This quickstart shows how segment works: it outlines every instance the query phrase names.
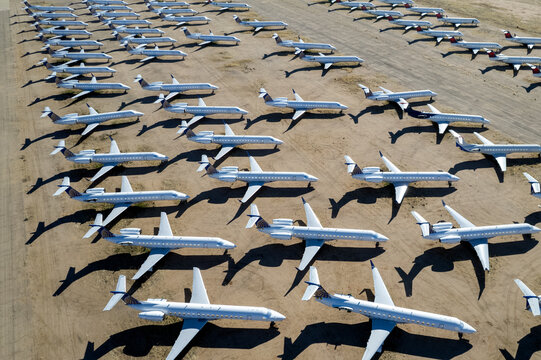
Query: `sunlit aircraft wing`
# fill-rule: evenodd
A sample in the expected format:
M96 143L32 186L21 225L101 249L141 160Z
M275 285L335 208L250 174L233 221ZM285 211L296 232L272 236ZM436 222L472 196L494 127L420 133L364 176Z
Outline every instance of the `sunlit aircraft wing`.
M393 94L393 92L380 86L378 87L386 94Z
M185 348L191 341L195 336L207 322L207 320L201 319L184 319L183 323L183 327L179 335L167 357L166 360L175 360L177 357Z
M198 44L200 45L201 46L202 46L210 44L212 41L204 41Z
M111 138L110 153L111 154L119 154L120 152L119 148L115 140Z
M409 183L393 183L395 190L395 201L399 204L402 202L408 187Z
M220 159L233 149L234 149L235 146L231 145L223 145L220 150L216 157L215 156L215 160L219 160Z
M77 94L70 98L71 99L75 99L88 94L92 92L87 90L85 91L83 91Z
M334 64L329 62L324 64L324 69L326 70L330 68L330 67Z
M81 136L85 136L86 135L96 128L99 124L100 123L91 123L93 124L88 124L84 130L83 131L81 135Z
M362 360L369 360L373 357L375 353L379 351L383 344L385 340L393 329L397 323L391 321L379 319L372 319L372 330L369 339L367 343L366 349L363 355Z
M258 164L256 160L251 156L249 156L249 159L251 172L259 172L257 173L263 172L261 168Z
M164 99L169 100L178 95L180 93L178 92L170 92L166 97L166 98ZM177 82L178 84L178 81Z
M102 226L106 226L127 209L131 204L132 203L118 203L120 204L116 204L102 224ZM88 238L92 236L99 228L99 227L92 226L88 231L83 237L84 238Z
M264 182L258 182L256 183L249 183L248 189L247 190L245 194L241 200L242 203L244 203L248 201L264 184Z
M395 166L392 162L383 155L380 150L379 154L388 169L393 172L399 173L401 172L399 168Z
M470 243L473 247L476 252L479 259L482 265L484 270L490 270L489 261L488 239L484 238L482 239L474 239L469 241Z
M304 101L302 97L297 93L293 90L296 101L302 102L303 101Z
M195 116L191 119L190 120L187 125L188 127L195 123L204 118L204 115L197 115Z
M257 26L254 30L254 32L258 32L264 28L260 26L258 28Z
M541 314L539 301L539 297L532 292L521 280L515 278L515 282L522 292L523 292L524 296L527 300L528 306L530 310L534 316L537 316Z
M443 134L447 128L449 124L450 123L444 122L439 122L437 123L438 127L438 132L439 134Z
M302 199L305 211L307 222L307 226L309 227L313 227L322 228L322 225L321 225L319 220L309 204L303 198L303 199Z
M141 61L140 59L140 62L146 62L155 58L155 56L149 56L145 58L144 57Z
M504 154L493 154L493 155L499 166L502 172L506 171L506 155Z
M231 128L228 124L224 122L225 131L225 135L231 136L235 135Z
M93 182L95 181L102 176L115 167L118 163L107 163L109 164L104 164L99 170L91 179L90 181Z
M388 291L378 270L371 261L372 270L374 285L375 298L374 301L376 303L383 304L391 306L395 306Z
M165 212L161 212L160 223L159 227L158 236L173 236L173 234L168 220L167 215Z
M297 110L296 112L295 110L294 116L293 114L292 120L296 120L303 115L306 111L307 110Z
M453 209L442 201L444 208L448 211L461 227L475 227L475 225L468 220Z
M493 145L495 144L478 133L476 132L474 132L474 134L483 144L488 145Z
M324 240L314 239L305 239L305 250L299 266L298 269L299 271L303 271L306 267L312 260L316 254L320 249L325 242Z
M194 266L193 271L193 276L192 295L190 303L205 304L210 304L207 293L201 274L200 269Z
M171 249L163 248L152 248L149 255L135 275L132 278L133 281L138 279L149 270L168 253Z

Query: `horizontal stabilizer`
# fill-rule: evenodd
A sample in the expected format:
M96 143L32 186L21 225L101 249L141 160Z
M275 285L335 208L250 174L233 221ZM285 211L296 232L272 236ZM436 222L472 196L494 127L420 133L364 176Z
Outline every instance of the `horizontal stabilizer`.
M57 196L61 194L63 192L67 190L70 186L70 178L66 176L65 178L64 176L62 183L57 190L53 195L53 196Z
M57 146L55 146L55 148L50 154L50 155L54 155L61 151L61 150L65 148L65 142L64 140L60 140Z
M302 298L303 301L306 301L310 299L320 287L320 283L318 273L316 267L312 266L310 267L309 276L309 281L307 282L308 286Z
M258 210L257 205L253 204L252 204L250 208L250 211L248 223L247 222L246 228L250 228L254 226L257 221L260 217L259 211Z
M120 275L117 284L115 291L110 292L113 294L113 295L103 310L104 311L108 311L112 309L122 298L126 293L126 278L124 275Z

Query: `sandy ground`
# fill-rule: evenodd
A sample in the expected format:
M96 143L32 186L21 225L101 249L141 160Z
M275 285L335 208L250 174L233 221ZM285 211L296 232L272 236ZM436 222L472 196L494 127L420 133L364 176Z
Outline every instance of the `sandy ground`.
M431 358L436 359L527 359L539 357L541 328L528 311L513 279L519 277L535 291L541 292L538 240L513 236L490 241L491 273L484 274L473 250L461 244L443 246L422 239L410 211L414 208L430 221L451 220L439 202L442 198L476 225L516 222L541 223L541 214L522 174L524 170L541 179L538 157L510 155L505 181L495 170L495 161L458 151L449 133L439 140L431 123L406 117L400 120L393 106L363 100L356 82L395 89L430 88L440 94L435 104L443 111L479 113L494 121L489 130L465 125L453 127L473 141L473 131L482 131L490 139L515 142L539 140L538 107L539 87L526 69L513 79L511 71L478 71L492 65L482 54L473 62L468 54L440 55L454 49L423 41L408 45L418 35L378 30L386 26L342 11L328 12L328 5L295 0L275 2L251 1L260 19L282 18L292 26L280 36L291 40L301 33L306 40L331 41L341 53L359 55L367 61L362 67L337 67L323 75L320 69L305 63L275 45L268 30L255 36L236 25L229 13L219 14L197 4L192 6L213 19L210 25L195 26L194 30L232 33L242 39L241 45L197 48L178 31L153 17L140 2L130 5L177 40L181 50L190 53L185 61L159 61L140 66L136 57L128 57L104 26L93 20L79 3L74 5L96 39L105 42L104 50L113 56L114 79L133 87L127 94L98 94L73 102L70 94L42 80L49 73L42 67L31 67L45 56L16 0L10 3L10 12L2 11L2 92L2 208L2 315L1 358L36 359L165 358L181 328L181 322L170 318L164 323L152 323L139 319L136 312L124 306L101 312L120 273L132 277L147 256L143 249L120 248L101 239L81 240L97 212L110 208L79 203L65 196L51 197L63 176L70 175L75 189L86 190L96 169L93 165L77 166L49 153L60 138L75 150L109 151L108 135L113 135L123 151L155 150L172 158L167 166L127 164L94 185L113 191L120 187L120 175L129 175L134 190L176 189L193 197L187 204L144 204L128 210L112 228L139 227L144 234L156 232L161 211L167 211L174 234L219 236L239 246L225 255L222 251L181 250L169 254L153 272L136 283L129 281L136 298L159 297L180 301L188 300L193 266L200 266L211 302L270 307L288 316L275 330L266 323L221 321L208 324L183 355L186 359L309 358L359 359L370 333L370 322L362 316L335 311L313 301L301 302L306 274L295 271L304 250L300 240L278 241L252 230L245 230L247 207L238 204L246 188L240 184L229 185L195 173L201 154L217 155L216 147L195 144L174 135L181 119L152 104L158 94L144 91L131 81L139 72L149 81L168 81L170 72L184 82L211 82L221 88L213 95L203 94L208 105L236 105L251 112L245 120L225 116L235 133L269 134L285 141L277 150L263 146L249 149L264 170L303 170L320 178L312 190L299 183L270 184L254 200L265 219L284 218L306 221L300 197L308 199L324 226L372 229L391 238L378 250L371 244L332 242L324 246L314 261L326 289L371 300L373 288L369 259L377 264L396 305L456 316L474 326L479 332L458 341L457 334L409 325L396 328L385 343L381 359ZM445 170L462 178L453 188L434 183L412 185L400 209L392 206L393 190L390 186L357 182L347 175L342 155L350 154L361 166L380 166L379 149L403 170ZM101 126L88 137L80 140L81 126L64 128L38 116L45 105L59 114L86 112L86 102L100 111L135 109L147 114L139 121L120 121ZM291 113L268 107L256 95L262 85L274 96L292 96L291 87L307 100L336 100L351 107L343 114L315 113L291 123ZM480 28L463 30L508 45L496 31L501 25L476 14L484 22ZM539 2L532 15L525 0L504 14L524 18L524 25L539 17ZM222 118L217 116L201 121L195 128L223 133ZM245 151L236 150L220 164L248 167ZM196 104L198 95L190 94L176 100ZM505 52L524 54L526 50L514 47ZM244 12L241 17L256 17L255 12ZM515 31L528 34L526 24Z

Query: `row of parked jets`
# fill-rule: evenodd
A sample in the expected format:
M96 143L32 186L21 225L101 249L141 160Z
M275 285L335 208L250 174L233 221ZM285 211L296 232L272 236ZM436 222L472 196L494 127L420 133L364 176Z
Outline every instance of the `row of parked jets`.
M81 193L71 187L69 178L65 178L54 196L66 191L70 197L80 201L113 203L115 207L105 219L99 213L85 237L90 237L97 231L106 240L125 246L143 246L151 249L150 254L134 276L134 281L151 269L171 250L185 247L233 249L235 245L225 239L210 237L174 236L165 213L161 213L158 235L142 235L139 228L120 229L120 234L114 234L104 227L134 203L145 201L174 200L186 201L190 196L176 191L133 191L127 177L122 176L121 192L106 193L103 188L93 188ZM126 292L126 277L121 274L111 299L103 310L109 310L121 300L138 311L141 318L160 322L166 315L184 318L183 328L166 359L175 359L209 320L225 319L259 320L272 322L284 320L285 316L273 310L261 307L218 305L210 303L199 269L193 268L192 298L189 303L169 302L163 299L150 299L140 302ZM363 359L369 359L380 350L390 331L399 323L412 323L464 333L474 333L475 329L460 319L395 306L376 267L371 262L375 293L374 303L356 299L349 295L330 294L321 286L316 268L310 267L308 286L302 300L309 300L313 295L320 302L331 307L360 313L372 319L372 330ZM192 113L194 117L189 122L183 121L179 133L198 143L216 143L222 146L215 160L220 159L236 146L246 144L267 144L280 145L282 141L271 136L257 136L235 135L229 126L225 124L225 135L215 135L211 130L195 134L189 127L205 116L214 113L235 113L245 115L246 111L236 107L209 107L200 99L198 107L185 104L170 104L169 100L186 90L217 90L216 86L209 84L181 84L172 75L172 84L148 83L139 74L135 79L144 89L170 93L157 97L167 111ZM301 272L311 263L318 251L326 241L339 239L380 242L389 240L385 236L371 230L324 228L309 204L302 199L308 226L295 226L292 219L275 219L270 224L261 217L255 204L251 205L247 228L256 226L258 230L274 238L286 240L296 237L305 240L305 250L298 268ZM472 244L485 270L489 270L488 253L488 239L495 236L538 233L541 229L529 224L513 224L490 226L475 226L443 202L445 208L461 227L454 229L451 223L430 224L416 211L411 212L421 228L423 238L450 243L466 241ZM218 170L211 165L207 156L203 155L198 171L205 170L210 177L229 182L240 180L248 183L248 190L241 201L246 202L266 183L276 181L317 181L317 177L301 172L264 172L253 157L249 157L251 171L239 171L238 167L228 166ZM395 201L401 203L409 183L420 181L458 181L458 177L444 172L402 172L388 159L380 153L382 159L389 171L385 172L376 167L359 168L349 156L345 156L348 173L355 179L373 182L388 182L394 185L396 192ZM487 124L488 120L476 115L442 114L430 104L431 114L411 109L406 100L417 97L432 97L438 95L429 90L396 93L382 88L382 92L373 92L364 85L359 84L368 99L395 102L412 117L425 118L438 124L439 132L443 133L450 123L457 121ZM77 163L97 162L104 164L90 181L95 181L120 163L128 161L168 161L167 156L154 152L121 153L115 141L111 138L110 153L100 154L88 149L76 154L67 149L64 141L60 141L51 154L62 153L67 160ZM461 150L492 154L505 172L505 154L512 152L541 152L540 145L497 145L475 133L484 144L468 144L455 132L450 130ZM140 117L142 113L131 110L99 114L89 105L90 115L69 114L61 118L46 107L42 114L61 124L87 124L83 134L87 134L104 121L126 117ZM284 98L271 98L264 88L259 93L267 105L294 109L294 121L312 109L348 109L344 104L326 101L304 101L294 90L295 100ZM304 55L304 50L320 49L334 51L333 45L285 41L274 35L277 45L293 48L303 60L321 62L326 69L338 61L362 63L361 58ZM130 31L126 24L113 23L108 19L106 24L120 34L128 34L128 38L119 38L130 52L128 41L143 33L164 35L158 31ZM93 11L131 10L122 0L89 0ZM524 293L530 310L535 315L539 315L539 298L517 278L516 283ZM156 2L148 5L152 12L155 6L168 6L163 10L154 11L164 18L180 13L196 13L188 11L166 11L176 6L190 6L186 3ZM52 73L64 72L76 75L78 70L69 70L67 65L53 66L45 58L42 62ZM233 8L250 8L247 4L207 2L223 11ZM534 196L541 197L539 182L525 172ZM262 29L261 24L244 22L234 17L241 25L250 26L257 32ZM381 0L394 7L411 1ZM194 39L203 41L202 46L212 41L195 33ZM53 10L42 8L31 8L40 11L71 11L66 8ZM71 35L89 35L85 33L62 35L51 32L40 33L60 36ZM269 26L288 26L273 21ZM187 36L194 36L184 27ZM90 54L83 51L74 54Z

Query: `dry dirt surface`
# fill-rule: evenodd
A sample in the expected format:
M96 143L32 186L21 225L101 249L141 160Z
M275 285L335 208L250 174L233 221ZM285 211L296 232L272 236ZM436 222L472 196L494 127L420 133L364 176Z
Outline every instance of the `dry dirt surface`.
M367 61L361 66L338 66L325 73L318 67L293 58L291 51L276 46L269 30L255 35L236 25L230 12L219 13L199 3L192 7L212 19L211 25L191 26L192 31L234 34L242 40L239 46L196 47L178 29L159 20L141 3L129 2L133 9L178 40L176 46L189 54L184 61L164 60L141 64L138 57L128 55L111 36L111 31L94 19L80 2L72 5L113 59L114 79L132 87L127 94L95 94L73 102L69 93L42 79L50 72L34 65L46 55L18 1L13 1L1 11L0 58L2 162L1 253L2 324L0 354L1 359L88 359L165 358L183 325L177 318L156 324L137 318L137 312L120 304L110 312L102 312L119 275L133 276L149 252L113 245L102 239L81 240L98 211L108 212L111 206L83 204L63 196L51 197L64 176L70 176L74 187L81 192L91 186L113 191L120 187L121 175L128 175L134 190L174 189L192 196L188 203L148 203L130 208L112 226L113 233L124 227L141 227L143 235L156 232L161 211L167 212L175 235L218 236L238 244L232 251L178 250L168 254L149 275L128 285L137 299L164 298L173 301L189 301L193 266L201 268L211 303L265 306L288 316L275 330L266 323L219 320L207 325L182 355L185 359L360 359L371 330L368 318L327 308L315 301L301 302L308 274L296 272L304 247L301 240L278 241L245 226L249 207L239 204L246 186L219 182L195 172L202 154L217 155L216 146L195 144L175 134L181 120L190 116L169 114L153 103L158 93L145 91L131 81L139 73L148 81L169 81L169 73L184 82L210 82L220 87L215 94L201 93L208 105L236 105L249 111L247 118L213 116L198 123L193 130L223 132L222 120L228 121L235 133L271 135L285 141L277 150L266 146L246 147L264 170L305 171L320 178L310 189L303 183L273 183L261 190L254 201L265 219L288 218L305 223L301 195L310 203L324 226L377 230L391 239L376 249L372 243L331 242L323 247L314 261L326 290L372 300L373 286L369 260L375 261L396 305L456 316L479 331L459 340L457 334L413 325L399 325L385 342L380 359L533 359L540 356L541 332L540 322L524 309L524 299L512 279L519 277L536 292L541 292L539 236L491 239L491 272L485 273L468 244L443 245L423 239L410 211L414 209L432 222L452 219L441 205L441 198L476 225L518 222L541 223L541 214L522 171L541 179L540 158L530 154L509 156L505 178L495 170L494 160L459 151L448 133L440 139L431 123L399 116L394 106L365 100L356 83L401 90L430 88L439 94L434 104L441 110L481 114L493 121L488 130L463 124L453 127L471 141L475 130L495 141L539 142L539 82L524 68L515 78L509 69L493 65L482 53L473 62L469 53L447 53L455 49L444 43L437 47L413 33L385 29L386 23L360 18L362 13L331 9L326 3L301 0L251 1L252 11L240 12L242 18L281 19L291 24L288 30L278 31L282 38L332 42L341 54L358 55ZM450 14L480 17L481 27L462 29L473 39L496 40L508 47L498 29L504 25L523 35L539 35L540 2L517 1L511 8L502 1L492 1L485 17L481 2L449 1ZM403 170L445 170L462 178L454 187L436 183L413 184L400 208L392 205L392 186L354 181L346 172L343 157L347 153L362 166L382 166L378 149ZM76 165L49 153L61 138L74 151L86 149L109 151L108 135L113 135L122 151L156 151L170 156L168 165L127 163L92 185L89 180L98 168L93 165ZM45 105L60 115L74 112L87 113L86 102L100 112L129 108L146 113L140 120L121 120L101 125L90 135L81 139L82 126L58 126L39 116ZM306 100L336 100L350 107L343 114L319 111L292 122L290 112L266 106L257 96L260 87L265 87L273 97L292 96L292 87ZM218 165L248 167L246 152L237 148ZM199 94L186 94L172 101L196 104ZM426 1L418 4L447 7L447 2ZM525 54L524 48L510 47L504 53ZM538 47L531 55L541 55Z

